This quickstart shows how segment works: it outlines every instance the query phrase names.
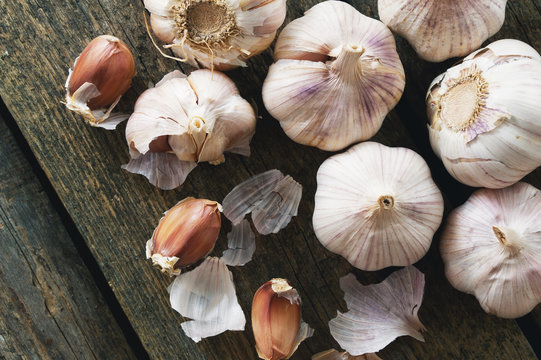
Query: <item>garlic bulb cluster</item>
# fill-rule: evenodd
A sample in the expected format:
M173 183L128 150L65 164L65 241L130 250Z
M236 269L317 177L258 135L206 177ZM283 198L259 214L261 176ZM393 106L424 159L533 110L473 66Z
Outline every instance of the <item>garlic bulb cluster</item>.
M494 42L486 47L471 54L461 62L436 78L431 85L427 95L430 141L435 152L442 160L449 173L462 183L475 187L502 188L515 183L541 164L541 56L530 46L520 41L507 39Z
M129 119L126 129L126 138L129 145L132 160L122 168L131 172L145 175L151 183L163 189L172 189L181 185L191 170L200 162L208 162L218 164L224 161L224 151L250 156L249 143L255 131L256 121L254 112L250 104L240 96L234 83L224 74L207 70L196 70L187 77L178 71L168 74L153 88L146 90L136 102L134 112Z
M421 58L434 62L439 62L454 57L464 56L477 48L489 37L497 33L503 24L505 16L505 9L507 0L378 0L378 8L380 20L401 36L405 37Z
M119 123L128 118L127 114L112 113L113 108L117 105L121 97L130 88L132 79L136 73L135 63L132 53L124 42L114 36L102 35L92 40L74 62L74 69L69 71L69 75L66 81L66 108L81 114L90 125L102 127L112 131Z
M316 236L326 248L345 257L354 266L363 270L376 270L391 266L401 266L413 264L427 253L434 234L441 223L443 212L443 198L438 188L432 180L429 168L423 158L413 151L405 148L390 148L374 142L366 142L355 146L346 152L327 159L318 170L313 225Z
M224 71L239 66L246 66L246 60L251 57L260 53L270 46L275 37L277 30L284 21L286 13L286 0L144 0L145 7L151 14L151 26L156 36L162 41L183 61L197 67L199 65Z
M326 150L340 150L353 143L370 138L378 131L386 115L399 101L405 85L404 71L396 50L394 38L389 29L381 22L363 15L350 5L340 1L326 1L313 6L304 16L289 23L279 35L274 52L276 62L270 68L262 90L264 104L271 115L279 121L286 134L296 142Z
M489 313L506 318L517 318L530 312L541 300L541 191L525 183L518 183L510 187L502 189L481 189L474 193L465 203L450 214L441 237L441 251L447 278L454 287L461 291L475 295L484 310Z
M358 356L352 356L346 352L339 352L333 349L316 354L312 356L311 360L382 360L380 357L372 353Z

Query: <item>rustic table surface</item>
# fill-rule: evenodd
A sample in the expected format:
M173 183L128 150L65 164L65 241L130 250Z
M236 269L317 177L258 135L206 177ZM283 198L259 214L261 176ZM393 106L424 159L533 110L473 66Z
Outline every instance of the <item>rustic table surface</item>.
M245 332L228 332L195 344L179 328L184 319L169 307L166 288L171 279L158 271L145 259L144 245L164 211L188 195L221 201L235 185L255 174L277 167L305 186L298 216L279 234L258 238L253 262L232 270L240 304L248 316L254 291L271 277L288 277L303 297L303 317L315 330L315 335L302 344L292 359L309 359L312 354L338 346L330 335L327 323L338 311L346 311L337 279L352 271L363 284L380 281L392 271L364 272L353 269L344 259L327 251L316 239L311 224L318 166L332 154L293 143L262 107L260 89L273 54L270 50L251 60L248 67L229 72L244 97L257 103L261 115L249 158L228 154L226 163L217 167L205 164L196 167L181 190L161 191L150 185L144 177L130 174L120 168L129 158L122 125L114 132L87 126L79 116L67 111L62 103L67 70L89 40L100 34L113 34L125 40L135 53L138 73L131 88L121 102L120 109L129 112L138 95L168 72L181 67L178 63L160 56L149 40L143 21L142 0L0 0L0 131L0 358L11 359L122 359L139 358L166 359L257 359L249 320ZM538 359L541 341L541 307L519 320L504 320L485 314L474 297L454 290L445 279L436 237L428 254L416 266L426 274L425 297L419 315L427 329L425 344L408 337L399 338L378 354L385 359ZM406 41L397 37L398 50L406 71L406 90L398 106L388 116L374 140L387 145L408 147L420 153L427 161L446 199L446 213L465 201L473 190L452 180L431 150L427 137L424 96L431 80L455 61L436 64L420 61ZM499 33L491 39L520 38L541 52L541 0L508 1L505 24ZM320 1L289 0L286 24ZM362 13L377 18L377 0L348 0ZM541 188L540 168L524 180ZM214 253L220 255L226 243L223 230Z

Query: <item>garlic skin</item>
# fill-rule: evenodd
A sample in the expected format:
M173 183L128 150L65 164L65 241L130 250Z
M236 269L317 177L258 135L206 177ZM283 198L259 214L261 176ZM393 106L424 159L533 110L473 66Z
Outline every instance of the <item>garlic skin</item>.
M441 223L444 206L441 193L431 177L430 170L422 157L410 149L404 148L392 148L373 142L367 142L353 146L346 152L327 159L320 167L317 174L317 186L313 219L314 232L321 243L329 250L343 256L354 266L362 270L377 270L390 266L403 266L413 264L425 255L429 248L434 234Z
M380 357L372 353L362 355L358 356L352 356L345 352L341 353L333 349L316 354L312 356L311 360L382 360Z
M492 188L502 188L513 184L541 165L541 101L541 56L530 46L517 40L506 39L494 42L468 56L461 62L436 78L430 86L426 99L429 122L429 135L433 150L442 160L449 173L460 182L470 186Z
M166 44L164 48L170 48L180 60L196 67L202 66L208 68L224 71L240 66L246 66L247 59L260 53L270 46L275 37L277 31L284 21L286 13L286 0L144 0L145 7L151 14L151 26L155 35Z
M69 74L65 84L66 90L66 104L67 108L78 113L84 117L90 125L101 127L111 130L115 128L117 124L128 118L128 115L116 113L112 114L113 109L119 101L121 97L130 87L132 79L136 73L135 63L132 53L124 42L114 36L102 35L92 40L75 61L73 70L69 69Z
M433 62L440 62L453 57L463 56L478 48L488 38L498 32L504 23L507 0L378 0L378 9L380 20L395 32L407 39L410 44L422 59Z
M248 220L244 219L238 224L233 224L231 232L227 234L228 242L228 249L224 251L221 259L229 266L243 266L251 260L256 248L255 237Z
M306 12L304 16L289 23L279 35L274 52L276 61L270 68L262 90L264 104L269 113L279 121L286 134L295 142L331 151L340 150L353 143L368 139L378 131L385 117L398 102L403 92L405 84L404 70L397 53L393 35L385 25L360 13L347 3L338 1L326 1L316 5Z
M194 264L208 254L212 250L219 235L221 224L220 206L217 202L203 199L197 199L189 197L180 202L164 214L154 232L151 239L147 242L146 251L147 259L152 259L153 264L160 267L162 271L172 276L180 274L182 268Z
M225 151L250 156L249 143L255 131L256 121L255 114L250 104L240 96L234 83L221 72L207 70L196 70L187 77L178 71L167 74L155 87L145 91L136 102L134 112L129 119L126 129L126 138L130 148L131 162L123 167L132 172L143 174L155 185L163 189L172 189L181 185L191 170L200 162L207 162L216 165L225 161L224 155ZM175 160L170 154L176 155Z
M525 315L541 302L541 191L528 184L520 182L510 187L496 190L490 189L482 189L475 192L463 205L456 209L449 215L441 237L440 249L445 266L445 274L450 283L458 290L475 295L484 311L505 318L516 318Z

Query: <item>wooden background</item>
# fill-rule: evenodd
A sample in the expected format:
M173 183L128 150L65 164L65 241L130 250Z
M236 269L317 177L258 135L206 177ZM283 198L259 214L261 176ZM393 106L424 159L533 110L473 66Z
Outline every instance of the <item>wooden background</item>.
M119 169L129 158L124 136L124 123L114 132L88 127L79 116L67 111L62 103L67 70L89 40L101 34L114 34L128 43L136 57L138 73L131 88L121 102L120 109L128 112L150 81L156 83L165 74L181 66L160 56L150 43L143 24L143 2L139 0L25 0L0 0L0 96L5 104L0 125L0 313L0 358L190 359L257 359L248 313L256 288L272 277L287 277L303 297L303 317L316 331L313 337L303 343L291 359L309 359L313 353L339 347L329 334L327 322L346 307L337 280L352 270L362 283L379 282L394 269L372 272L355 271L344 259L327 251L314 236L311 221L318 166L332 154L296 144L286 137L276 121L264 111L259 91L273 57L271 49L250 61L248 67L229 72L245 98L258 104L260 116L250 158L228 154L226 163L217 167L206 164L196 167L181 190L161 191L151 186L145 178ZM144 245L164 211L188 195L220 201L237 184L255 174L276 167L305 186L298 216L277 235L258 237L254 260L244 267L232 269L240 303L248 318L245 332L229 332L195 344L179 329L183 318L169 307L166 287L171 280L151 266L145 258ZM419 314L427 330L425 344L410 338L400 338L378 354L385 359L537 359L531 346L541 343L541 307L520 320L504 320L485 314L474 297L454 290L445 279L436 236L428 255L416 265L426 276L425 298ZM446 213L466 200L473 190L456 182L447 173L429 146L423 98L431 80L455 62L432 64L419 59L404 39L397 38L398 50L406 71L406 90L397 108L390 113L374 140L390 146L406 146L424 155L446 199ZM505 25L491 40L506 38L521 39L541 52L541 0L517 0L508 2ZM286 24L320 1L289 0ZM377 18L377 0L349 0L362 13ZM541 188L541 173L539 169L524 180ZM221 255L227 241L224 229L213 254Z

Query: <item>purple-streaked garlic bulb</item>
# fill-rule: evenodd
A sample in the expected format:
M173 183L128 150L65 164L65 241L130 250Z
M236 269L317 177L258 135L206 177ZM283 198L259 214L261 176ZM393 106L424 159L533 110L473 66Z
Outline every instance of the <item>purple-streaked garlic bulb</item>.
M446 276L452 285L458 290L475 295L484 311L504 318L517 318L530 312L541 300L541 191L528 184L520 182L510 187L496 190L490 189L482 189L477 191L460 207L454 210L448 218L441 239L441 252L445 267Z
M430 141L435 153L440 157L449 173L460 182L475 187L501 188L514 184L541 164L541 56L530 46L517 40L506 39L494 42L468 56L461 62L436 78L430 86L427 96Z
M391 266L403 266L413 264L425 255L429 248L434 234L440 225L443 214L443 199L441 193L431 177L430 170L422 157L410 149L404 148L392 148L373 142L366 142L353 147L346 152L327 159L318 170L313 225L316 236L327 249L343 256L354 266L363 270L376 270Z
M397 54L393 35L384 24L360 13L349 4L339 1L326 1L312 7L304 16L289 23L279 35L274 52L276 61L270 68L262 90L263 101L270 114L279 121L286 134L295 142L316 147L325 150L340 150L353 143L368 139L378 131L386 115L398 103L405 85L404 69Z
M206 70L197 70L186 76L177 71L168 74L153 88L146 90L136 102L134 112L129 119L126 129L126 138L130 149L131 161L122 167L130 172L145 175L152 184L164 189L172 189L181 185L189 173L199 162L208 162L215 165L225 162L224 151L250 156L249 143L255 131L256 121L254 112L250 104L240 96L234 83L221 72Z
M380 20L401 36L405 37L421 58L434 62L440 62L453 57L463 56L478 48L489 37L498 32L503 24L505 16L505 9L507 0L378 0L378 8Z
M151 26L154 33L160 40L166 43L165 48L170 48L180 60L197 67L199 65L224 71L240 66L246 66L247 59L264 51L274 39L277 31L284 21L286 13L286 0L144 0L145 7L151 14Z

